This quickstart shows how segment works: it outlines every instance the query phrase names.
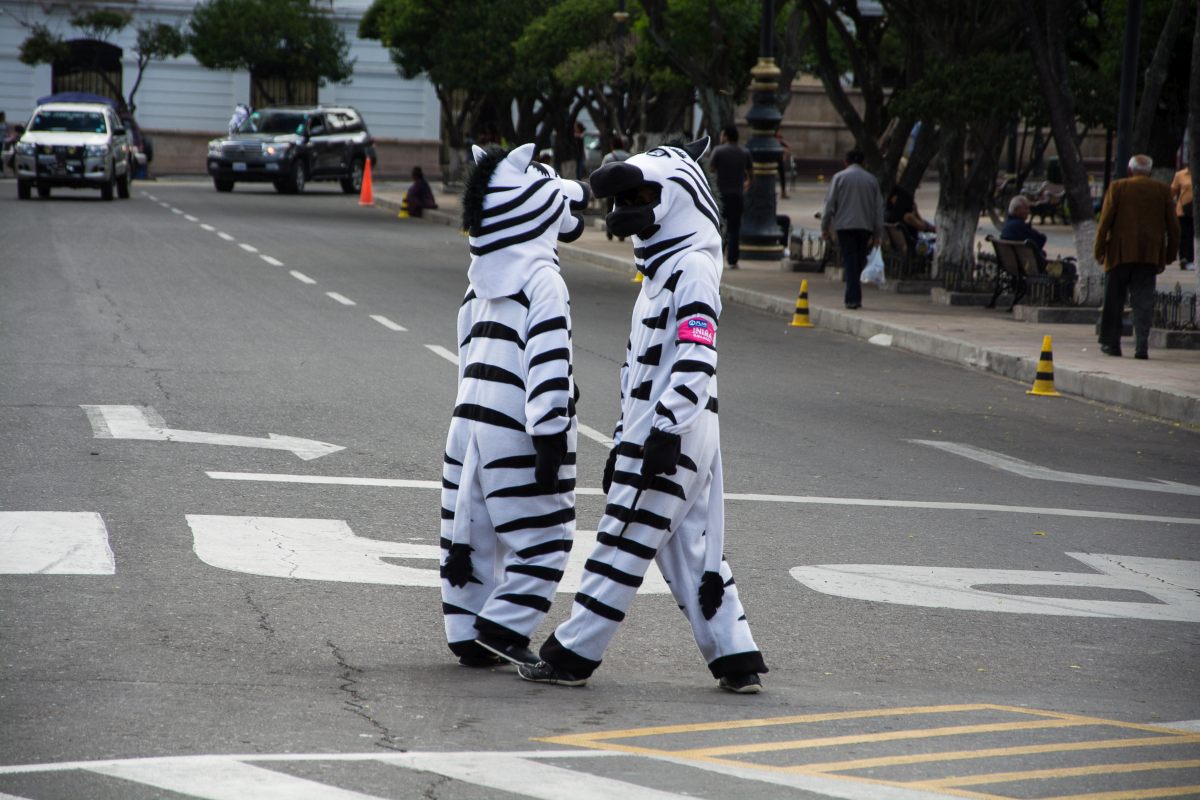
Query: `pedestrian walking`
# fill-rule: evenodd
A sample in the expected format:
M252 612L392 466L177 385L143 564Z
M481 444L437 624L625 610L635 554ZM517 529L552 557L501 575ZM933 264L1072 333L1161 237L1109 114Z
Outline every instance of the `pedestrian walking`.
M845 155L845 168L834 176L828 189L821 220L822 239L829 240L836 239L842 258L845 285L844 304L847 309L861 309L862 301L860 277L870 251L881 242L883 230L884 204L877 179L862 166L864 156L861 150L853 149Z
M1179 262L1183 270L1195 270L1195 231L1193 215L1193 188L1190 167L1186 166L1175 174L1170 187L1180 230Z
M548 610L567 561L575 528L576 424L569 297L558 267L557 240L578 238L584 221L570 212L585 205L588 191L581 183L562 179L547 166L533 161L535 144L526 144L512 151L472 149L475 164L463 196L463 225L470 237L469 289L457 315L459 386L445 449L441 511L442 607L448 646L464 666L481 667L538 660L528 648L529 638Z
M725 220L725 234L723 242L723 251L730 269L737 269L740 252L740 232L744 206L744 196L749 187L753 168L753 161L749 150L738 144L739 134L737 127L731 124L724 127L720 135L720 143L713 151L708 161L716 176L717 191L720 196L723 216Z
M1135 338L1135 358L1148 359L1148 340L1153 310L1156 276L1165 270L1165 265L1175 260L1179 245L1180 230L1169 186L1150 178L1153 160L1147 155L1134 155L1128 163L1130 177L1114 181L1109 187L1104 199L1094 245L1094 256L1105 268L1105 288L1099 337L1102 352L1111 356L1121 356L1122 319L1127 294L1131 305Z
M540 648L541 663L517 668L524 680L572 686L583 686L596 669L654 559L690 623L700 651L720 688L737 693L757 693L767 668L753 638L728 564L724 559L723 492L716 375L721 265L717 209L698 162L709 144L706 137L683 148L664 146L600 168L590 178L597 196L616 198L616 209L606 217L606 225L615 235L634 236L636 269L644 276L635 306L621 378L621 411L603 478L607 506L570 615Z

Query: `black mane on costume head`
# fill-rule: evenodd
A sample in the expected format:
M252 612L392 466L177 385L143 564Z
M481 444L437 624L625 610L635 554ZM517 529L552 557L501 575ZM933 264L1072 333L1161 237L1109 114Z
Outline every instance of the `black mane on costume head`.
M503 148L493 147L474 165L465 187L462 200L463 215L462 224L464 230L471 231L482 225L483 213L483 205L486 191L495 170L508 154Z

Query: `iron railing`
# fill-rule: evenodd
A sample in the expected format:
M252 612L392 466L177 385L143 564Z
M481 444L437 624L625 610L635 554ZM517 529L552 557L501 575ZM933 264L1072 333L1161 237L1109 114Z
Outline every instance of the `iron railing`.
M1177 282L1174 290L1167 292L1156 292L1153 312L1152 327L1169 330L1200 330L1200 318L1198 318L1198 304L1196 291L1185 293Z
M1026 305L1037 306L1068 306L1097 307L1101 305L1103 294L1103 276L1077 277L1073 260L1060 260L1047 263L1045 273L1025 276L1027 291L1021 302ZM971 293L991 293L996 285L998 264L995 254L980 249L976 252L975 264L960 264L943 267L942 284L947 291Z

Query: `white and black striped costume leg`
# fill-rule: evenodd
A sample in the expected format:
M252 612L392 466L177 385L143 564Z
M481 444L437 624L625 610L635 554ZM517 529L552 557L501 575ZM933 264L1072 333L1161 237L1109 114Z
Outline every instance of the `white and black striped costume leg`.
M540 492L534 478L535 455L527 434L490 428L483 439L469 435L463 461L471 470L469 475L448 456L443 477L442 543L444 561L454 538L455 509L470 508L469 541L474 579L464 587L455 587L445 580L441 581L447 638L451 650L458 656L477 654L474 639L480 634L525 646L548 611L569 556L575 528L574 491L576 436L574 422L568 432L568 458L560 469L558 491L549 494ZM469 430L470 422L457 418L452 426L451 442L457 425ZM460 492L469 493L465 505Z
M722 560L719 571L727 586L720 608L710 621L700 612L698 589L705 567L706 536L723 536L721 517L712 514L710 501L721 502L721 486L713 480L719 473L719 433L715 414L706 414L691 433L683 437L681 462L674 476L655 476L633 506L641 469L640 446L625 441L619 447L614 480L599 528L598 543L588 560L570 618L559 626L541 649L541 657L579 677L588 677L600 664L604 653L637 592L652 559L656 560L692 625L698 646L715 677L767 670L752 637L727 564Z

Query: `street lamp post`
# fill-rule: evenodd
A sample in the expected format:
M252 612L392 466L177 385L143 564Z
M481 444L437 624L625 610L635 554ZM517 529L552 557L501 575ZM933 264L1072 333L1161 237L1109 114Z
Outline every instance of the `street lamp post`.
M784 247L776 217L776 173L784 150L775 136L782 118L776 104L776 92L781 72L773 56L773 40L774 4L772 0L763 0L762 16L760 28L760 53L757 63L751 71L752 105L746 117L752 134L746 145L753 158L753 176L746 198L740 245L741 257L746 260L779 262L782 258Z

